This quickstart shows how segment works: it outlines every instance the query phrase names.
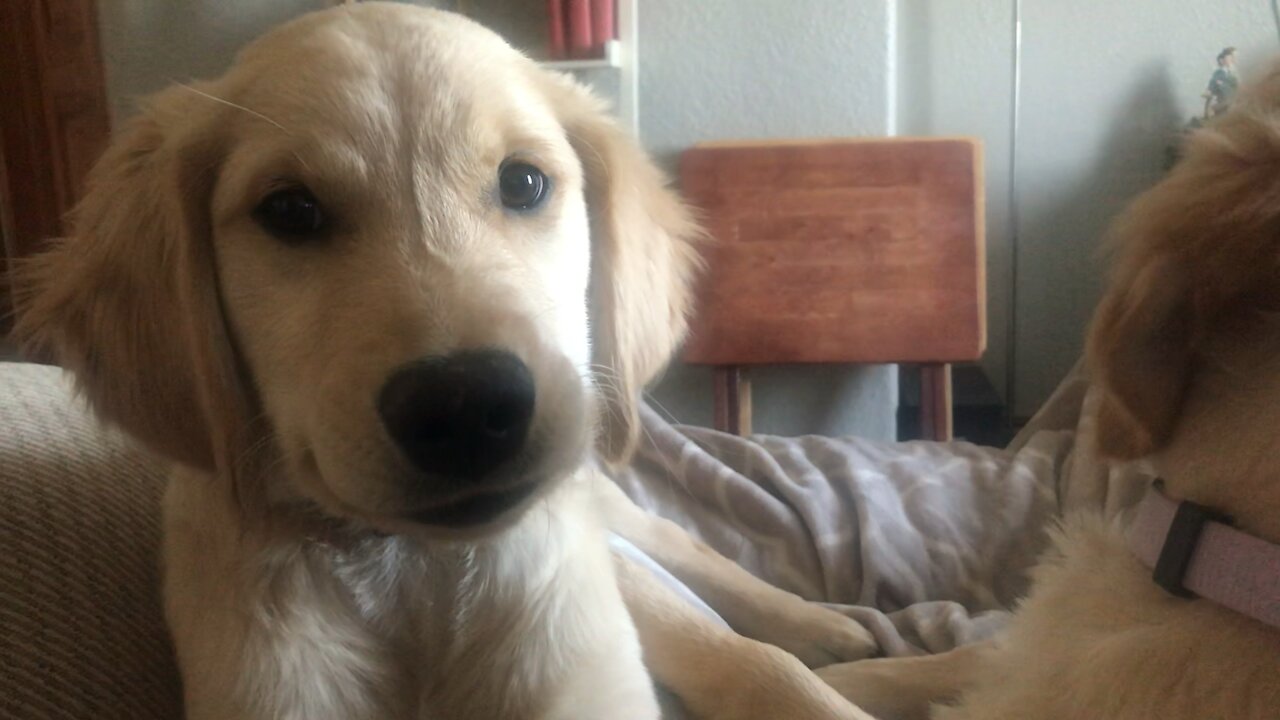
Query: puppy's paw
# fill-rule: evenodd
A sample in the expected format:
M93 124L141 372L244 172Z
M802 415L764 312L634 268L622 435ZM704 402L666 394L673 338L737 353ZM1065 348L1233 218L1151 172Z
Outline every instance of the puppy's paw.
M833 664L864 659L874 655L879 649L873 635L857 621L820 605L803 601L797 598L798 602L789 604L786 612L779 613L756 638L790 652L810 668L818 668Z

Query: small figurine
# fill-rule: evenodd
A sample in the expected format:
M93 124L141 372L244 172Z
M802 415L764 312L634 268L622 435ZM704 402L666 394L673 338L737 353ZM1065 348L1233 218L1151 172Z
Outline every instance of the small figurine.
M1217 57L1218 68L1213 74L1204 95L1205 101L1204 117L1206 120L1224 114L1228 109L1238 89L1239 81L1236 72L1236 47L1227 47L1221 51Z
M1209 121L1227 112L1238 90L1239 80L1236 73L1237 51L1236 47L1226 47L1217 56L1217 68L1211 77L1206 90L1202 95L1205 102L1202 116L1194 116L1177 134L1166 147L1165 168L1170 169L1177 163L1181 156L1183 144L1187 136L1202 127Z

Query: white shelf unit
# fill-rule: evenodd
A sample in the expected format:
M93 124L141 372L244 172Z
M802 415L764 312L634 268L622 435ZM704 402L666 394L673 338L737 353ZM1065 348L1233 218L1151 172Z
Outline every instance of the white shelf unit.
M638 64L637 45L638 29L637 22L638 0L616 0L615 12L618 31L618 39L606 43L604 57L589 59L551 60L541 62L547 68L575 74L583 81L591 84L591 74L601 72L614 72L618 73L617 82L616 112L619 118L632 132L638 134Z
M622 43L616 39L606 42L604 56L600 58L553 60L542 61L542 65L551 69L563 71L570 71L609 68L622 68Z

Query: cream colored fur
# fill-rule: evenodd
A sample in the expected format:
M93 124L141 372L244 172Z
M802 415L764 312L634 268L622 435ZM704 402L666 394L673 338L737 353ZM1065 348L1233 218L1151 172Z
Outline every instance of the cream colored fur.
M1195 501L1231 515L1242 530L1280 544L1280 312L1280 72L1278 68L1242 95L1231 112L1192 139L1188 154L1167 179L1137 201L1116 228L1117 256L1111 285L1094 318L1088 345L1090 367L1106 395L1098 417L1098 445L1114 459L1149 457L1173 497ZM1125 546L1122 524L1084 515L1066 519L1051 551L1034 573L1033 589L998 642L933 657L833 665L819 672L842 693L884 718L1096 720L1203 720L1207 719L1270 720L1280 715L1280 631L1201 599L1183 600L1163 592Z
M18 272L19 332L71 370L96 411L175 464L165 506L165 601L192 720L327 720L465 718L655 718L658 711L640 645L655 671L708 717L724 716L726 691L743 698L741 717L773 717L769 704L744 702L766 690L759 677L799 678L783 696L794 717L843 717L850 709L790 655L713 626L697 614L663 614L673 601L661 585L631 580L625 606L604 539L606 522L666 563L718 605L739 630L782 646L813 665L862 657L874 649L868 633L853 622L765 585L627 501L599 472L596 461L624 462L637 441L639 390L659 372L684 331L698 230L655 168L583 88L526 60L491 33L458 16L401 5L364 2L306 16L254 42L220 80L170 89L156 97L122 130L96 169L68 239ZM534 497L487 527L447 532L405 519L418 509L448 505L466 492L422 484L381 428L373 400L393 369L423 357L488 346L509 350L530 366L538 392L527 461L508 485L537 484ZM325 236L292 243L270 235L251 216L263 196L290 183L303 183L318 197L328 220ZM498 167L510 156L535 163L552 179L552 195L537 212L507 213L495 200ZM627 608L638 618L667 618L639 639ZM678 650L695 638L715 638L697 658Z

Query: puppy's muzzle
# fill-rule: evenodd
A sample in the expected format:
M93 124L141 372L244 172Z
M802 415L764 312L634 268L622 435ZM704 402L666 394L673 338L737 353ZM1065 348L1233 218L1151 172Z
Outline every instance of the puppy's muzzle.
M389 435L414 467L430 476L466 484L480 484L491 477L497 469L520 454L525 445L534 411L535 385L531 371L519 358L508 352L492 350L469 350L414 362L394 371L380 392L376 408Z

